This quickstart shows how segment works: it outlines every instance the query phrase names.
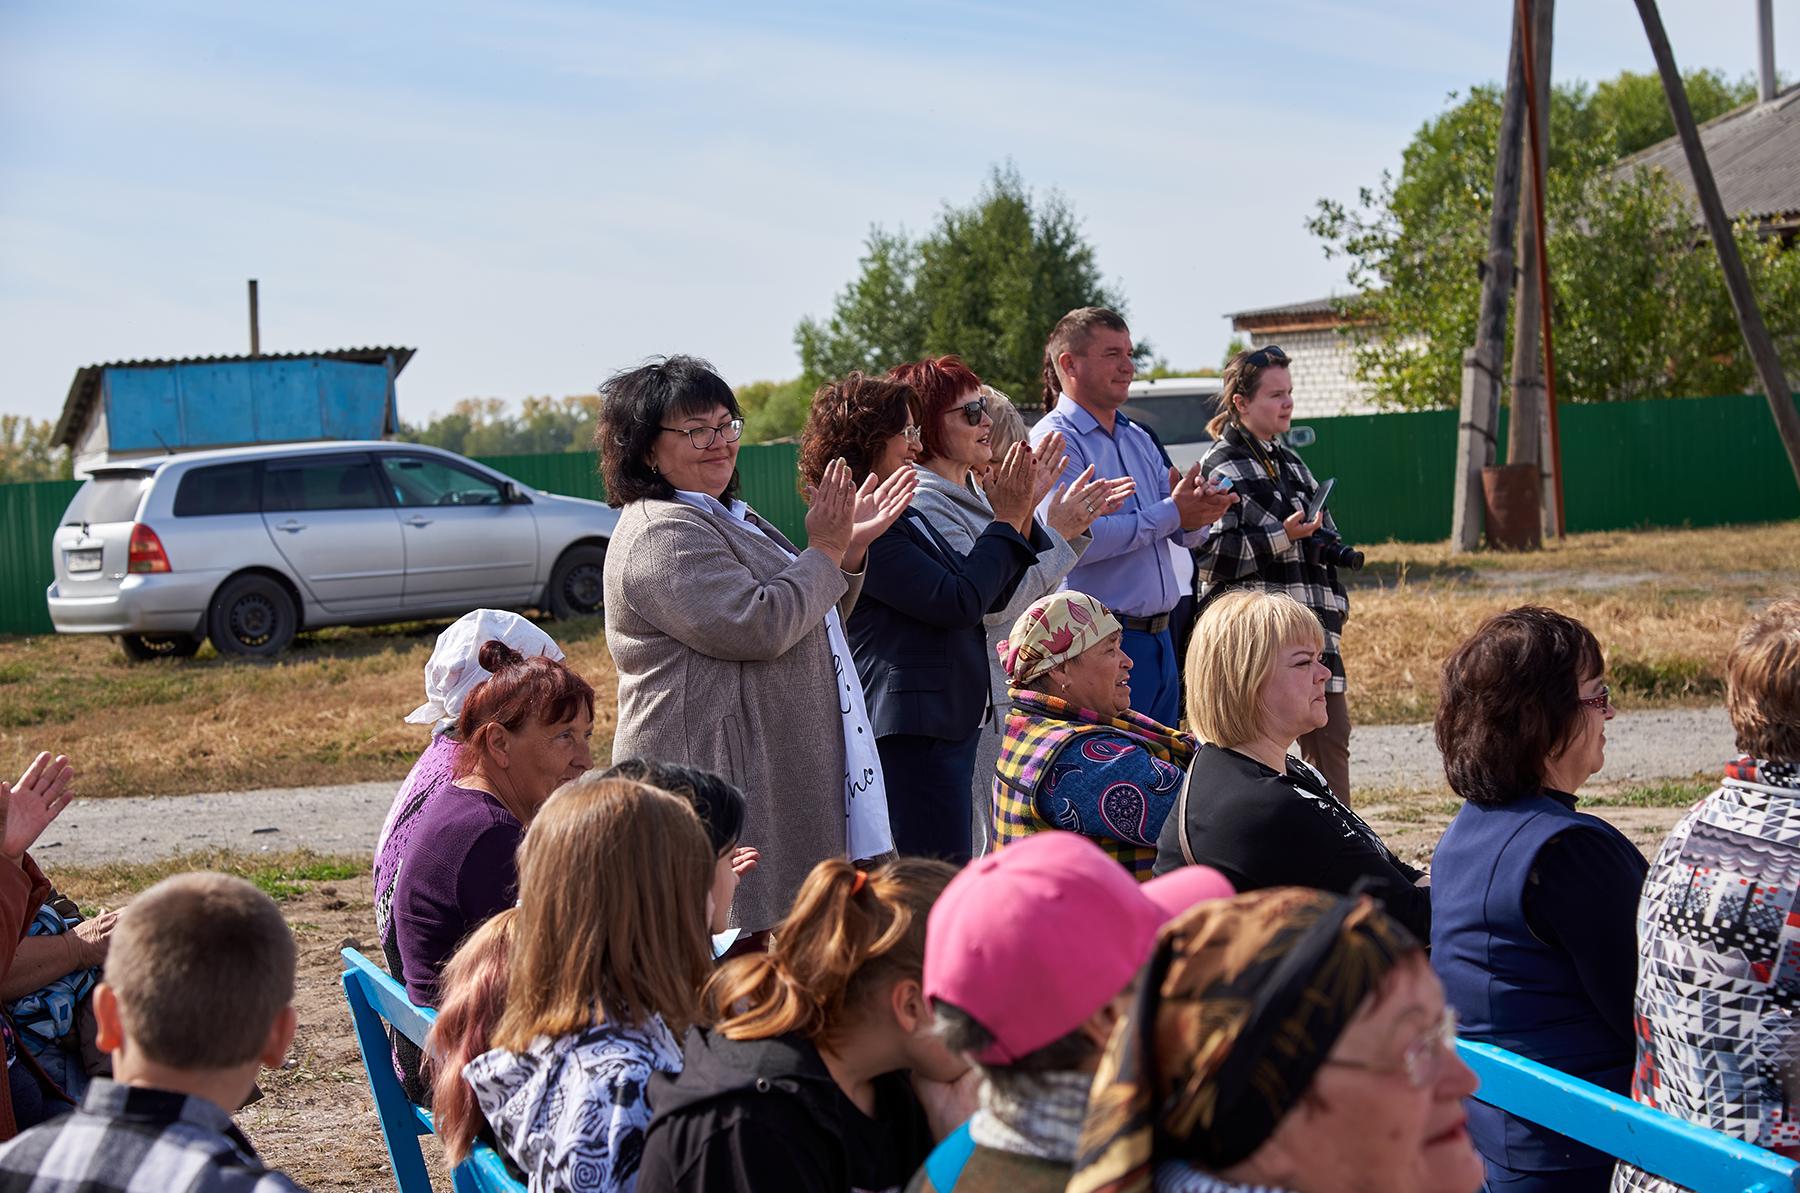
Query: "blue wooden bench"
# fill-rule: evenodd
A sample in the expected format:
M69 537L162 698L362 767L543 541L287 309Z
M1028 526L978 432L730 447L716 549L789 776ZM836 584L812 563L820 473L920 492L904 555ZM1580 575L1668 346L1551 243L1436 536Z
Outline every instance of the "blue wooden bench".
M341 977L399 1193L433 1193L417 1137L434 1131L431 1112L413 1104L406 1096L394 1071L384 1021L422 1049L436 1011L412 1005L395 979L355 949L345 948L340 952L346 967ZM470 1157L451 1173L454 1193L524 1193L526 1187L510 1175L501 1157L487 1144L477 1141Z
M1800 1162L1677 1118L1498 1047L1469 1041L1458 1041L1458 1053L1481 1080L1476 1097L1507 1112L1554 1129L1574 1139L1700 1193L1789 1193L1800 1188Z

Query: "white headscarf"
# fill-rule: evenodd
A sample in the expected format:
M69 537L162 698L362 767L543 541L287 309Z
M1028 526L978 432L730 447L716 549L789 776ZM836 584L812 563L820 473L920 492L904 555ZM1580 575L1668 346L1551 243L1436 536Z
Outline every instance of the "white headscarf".
M429 724L458 718L469 691L491 676L477 661L481 646L491 640L501 640L527 658L542 654L560 662L565 656L554 640L528 620L512 612L480 608L463 616L441 633L424 672L426 702L404 718L408 723Z

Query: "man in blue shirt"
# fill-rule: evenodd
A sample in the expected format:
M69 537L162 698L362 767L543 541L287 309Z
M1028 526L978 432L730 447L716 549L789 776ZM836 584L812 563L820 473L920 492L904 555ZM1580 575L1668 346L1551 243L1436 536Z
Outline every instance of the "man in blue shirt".
M1208 529L1237 498L1203 480L1198 463L1185 476L1168 465L1150 434L1121 414L1135 370L1129 326L1115 311L1091 306L1071 311L1058 322L1047 343L1045 361L1045 415L1031 431L1034 445L1055 430L1063 433L1068 460L1063 479L1069 482L1091 464L1098 478L1132 477L1137 490L1117 512L1097 519L1089 530L1093 541L1063 585L1096 597L1113 611L1124 627L1123 646L1132 661L1131 708L1167 726L1178 726L1180 681L1170 628L1170 614L1184 594L1176 580L1168 544L1172 541L1185 549L1201 545Z

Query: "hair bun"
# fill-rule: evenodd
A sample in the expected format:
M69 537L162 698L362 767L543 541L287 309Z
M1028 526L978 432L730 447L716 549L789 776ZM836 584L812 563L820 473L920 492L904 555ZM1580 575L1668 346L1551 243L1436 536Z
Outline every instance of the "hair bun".
M482 645L478 654L478 660L482 668L492 674L496 674L506 668L524 663L524 656L512 646L499 639L491 639Z

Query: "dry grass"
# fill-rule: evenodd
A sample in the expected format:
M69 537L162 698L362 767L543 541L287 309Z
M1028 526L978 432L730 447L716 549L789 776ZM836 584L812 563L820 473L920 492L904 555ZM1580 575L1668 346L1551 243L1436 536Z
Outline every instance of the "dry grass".
M307 634L281 662L266 664L220 659L207 649L195 660L130 664L111 640L83 637L0 638L0 775L16 774L36 749L57 749L79 760L84 797L180 793L400 778L424 744L423 730L400 719L422 699L421 671L443 622ZM1365 724L1423 721L1435 710L1438 665L1487 615L1527 601L1549 604L1585 620L1603 643L1618 701L1624 708L1715 702L1722 685L1722 662L1748 608L1784 592L1800 591L1800 521L1765 526L1577 535L1536 554L1450 555L1443 545L1390 544L1368 548L1370 567L1356 576L1345 643L1354 721ZM548 626L598 693L595 748L604 755L614 727L616 680L599 623L591 621Z
M218 658L208 648L196 659L131 663L112 640L85 636L0 638L0 775L16 775L39 748L68 753L79 765L83 797L184 793L400 778L423 747L426 731L401 719L423 699L422 670L444 621L359 630L334 630L306 636L277 663ZM615 676L597 620L547 624L575 668L596 687L596 751L610 743L615 714Z
M1368 548L1370 564L1351 594L1351 619L1343 636L1354 721L1362 724L1424 721L1436 710L1438 667L1451 650L1487 616L1524 603L1546 604L1579 618L1594 631L1607 655L1609 677L1621 708L1634 708L1715 702L1723 688L1723 663L1749 609L1780 594L1800 591L1800 521L1755 527L1578 535L1533 554L1497 553L1452 556L1443 545L1393 544Z

